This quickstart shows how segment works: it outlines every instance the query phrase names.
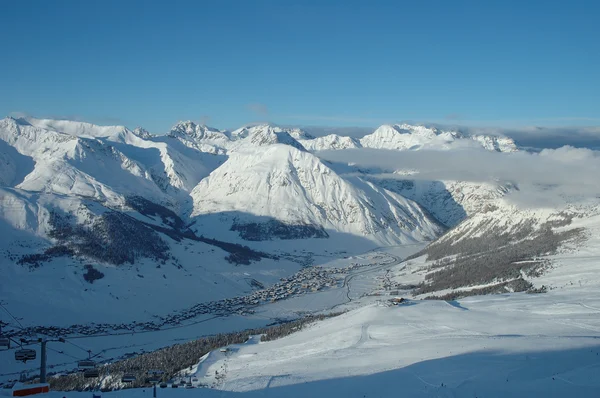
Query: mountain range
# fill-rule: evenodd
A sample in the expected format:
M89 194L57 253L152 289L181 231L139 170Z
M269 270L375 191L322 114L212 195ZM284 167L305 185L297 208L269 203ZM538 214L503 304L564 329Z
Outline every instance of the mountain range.
M152 134L140 127L132 130L122 126L103 126L71 121L10 117L0 120L0 228L5 239L0 243L0 264L5 271L2 289L8 297L21 303L23 310L46 316L39 308L39 300L24 298L39 295L41 281L51 282L57 288L49 297L78 297L102 319L115 318L98 300L128 300L121 318L131 319L130 312L147 300L161 313L181 309L193 303L247 294L257 286L268 286L322 256L335 258L384 246L423 245L444 235L447 239L477 221L484 229L503 217L505 225L518 225L537 216L536 225L543 225L547 218L565 211L560 207L534 217L526 209L514 208L507 197L519 192L519 183L491 178L485 181L420 179L417 170L362 168L350 163L328 161L320 154L335 151L375 151L439 153L471 150L509 156L520 151L511 138L479 135L415 125L385 125L359 139L333 134L316 138L302 129L263 124L246 126L230 132L187 121L180 122L164 135ZM65 312L64 322L75 316L86 318L78 304L58 304ZM478 232L472 228L459 235L464 239ZM242 274L237 267L247 265ZM81 296L82 282L86 293Z

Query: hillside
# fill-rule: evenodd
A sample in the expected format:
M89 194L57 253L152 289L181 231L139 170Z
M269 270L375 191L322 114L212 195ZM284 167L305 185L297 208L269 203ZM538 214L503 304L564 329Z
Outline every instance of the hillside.
M345 233L370 239L380 244L406 243L432 239L443 230L413 202L358 179L352 181L341 178L313 155L290 146L273 145L262 149L247 151L237 151L231 155L227 162L202 181L191 193L194 203L191 218L212 214L230 214L231 222L235 223L235 229L241 230L250 223L257 229L256 223L263 224L274 220L286 224L291 231L298 228L310 228L312 236L326 238L324 231ZM258 241L269 237L256 237ZM252 218L242 214L253 214Z

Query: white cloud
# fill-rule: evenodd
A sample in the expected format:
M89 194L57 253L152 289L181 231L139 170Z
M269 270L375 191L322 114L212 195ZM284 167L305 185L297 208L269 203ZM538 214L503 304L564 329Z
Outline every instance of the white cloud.
M250 103L246 105L246 108L251 111L260 116L265 116L269 114L269 110L267 106L267 105L260 103Z
M497 180L511 182L517 185L523 192L515 194L515 200L527 201L542 200L546 202L565 196L592 197L600 195L600 152L587 149L564 147L557 149L545 150L538 154L525 152L509 153L492 152L480 149L466 148L447 151L402 151L367 149L367 148L336 151L323 151L318 153L319 157L334 163L334 167L338 172L351 174L361 169L368 169L376 178L388 178L426 180L452 180L482 182ZM418 170L418 173L405 175L393 173L398 170Z

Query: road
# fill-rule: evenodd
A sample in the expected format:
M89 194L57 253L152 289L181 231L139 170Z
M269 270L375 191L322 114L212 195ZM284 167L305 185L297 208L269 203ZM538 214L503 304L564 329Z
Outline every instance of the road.
M349 300L345 303L339 304L334 307L344 304L352 301L352 298L350 297L351 289L351 285L350 283L355 277L369 274L395 266L399 264L404 260L399 257L388 253L384 254L394 259L391 262L372 267L368 267L367 269L357 271L349 273L344 279L342 287L345 287L347 290L346 295Z

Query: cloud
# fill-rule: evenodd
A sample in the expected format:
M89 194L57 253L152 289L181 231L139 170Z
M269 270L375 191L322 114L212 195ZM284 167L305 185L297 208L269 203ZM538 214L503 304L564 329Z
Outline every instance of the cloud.
M463 119L462 115L456 113L452 113L445 116L446 121L447 120L456 120Z
M447 122L437 123L415 123L435 127L444 130L457 130L464 133L474 135L480 134L487 135L505 136L514 139L518 146L540 150L547 148L559 148L564 146L585 147L596 149L600 149L600 126L558 126L550 127L532 126L510 127L478 126L462 119L460 124Z
M250 103L245 106L247 110L249 110L260 116L266 116L270 113L269 112L267 105L260 103Z
M521 190L510 196L513 200L539 207L543 203L563 203L565 196L584 198L596 197L600 194L600 152L587 149L565 147L557 149L548 149L538 153L519 152L515 153L501 153L471 148L464 148L445 151L424 150L420 151L402 151L367 149L368 148L317 152L319 157L334 163L332 167L342 174L353 174L360 169L370 169L374 178L413 180L451 180L477 182L506 181L516 184ZM398 174L402 171L418 171L413 174Z
M127 124L126 121L120 118L111 116L99 116L91 118L76 114L65 114L67 115L59 114L52 114L32 115L26 112L17 111L9 112L9 116L16 118L29 118L40 119L63 120L81 122L85 122L94 124L99 125L121 125L123 126Z
M28 113L17 111L12 111L14 112L10 112L8 116L12 117L16 119L21 118L26 118L31 116L27 114Z
M528 147L541 148L559 148L565 146L584 147L600 149L600 127L530 127L519 129L507 129L502 131L503 134L514 139L519 145Z
M211 119L211 117L207 115L202 115L199 120L199 124L202 125L206 126L210 121Z

